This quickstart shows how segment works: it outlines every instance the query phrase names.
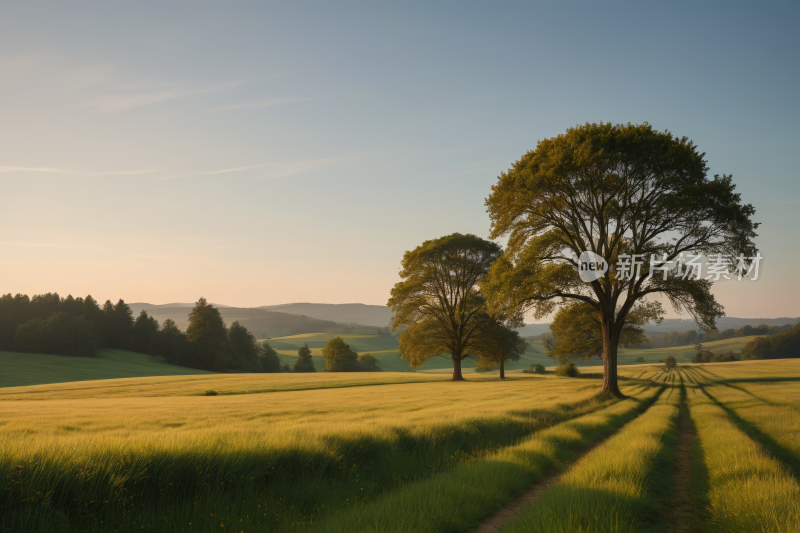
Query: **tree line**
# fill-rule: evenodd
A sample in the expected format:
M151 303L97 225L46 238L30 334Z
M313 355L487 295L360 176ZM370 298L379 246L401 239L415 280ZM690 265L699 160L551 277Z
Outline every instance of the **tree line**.
M800 322L788 331L783 332L773 335L763 337L759 337L749 342L743 347L741 356L742 360L787 358L793 358L800 357Z
M774 335L792 330L792 325L788 324L781 326L769 326L765 324L755 326L747 325L737 329L730 328L720 331L714 330L706 332L698 332L694 330L680 333L676 331L665 333L646 332L649 342L643 348L654 348L673 347L693 345L697 343L731 339L732 338L751 336L761 336Z

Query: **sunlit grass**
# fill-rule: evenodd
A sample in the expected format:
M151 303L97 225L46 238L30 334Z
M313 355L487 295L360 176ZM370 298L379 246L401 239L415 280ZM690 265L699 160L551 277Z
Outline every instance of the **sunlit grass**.
M507 447L482 459L465 464L430 479L411 484L387 494L364 507L334 514L313 526L309 531L342 532L370 531L379 532L448 532L463 531L477 524L481 518L498 509L510 496L513 491L522 489L545 476L549 470L564 468L577 451L611 434L642 411L661 389L657 387L650 387L632 398L539 432L516 445Z
M779 461L771 457L769 452L736 427L724 409L715 404L701 389L695 389L690 402L690 412L697 431L695 454L701 457L707 473L707 493L711 523L710 527L715 531L734 531L788 533L800 530L800 486Z
M671 469L671 445L676 439L675 423L681 395L677 389L669 388L649 410L625 426L622 430L582 459L553 487L546 492L541 499L522 512L503 528L502 532L517 533L534 531L560 533L641 531L644 526L656 523L660 518L658 498L668 494Z
M56 530L67 522L74 528L112 529L131 524L148 529L202 531L209 527L210 514L260 530L292 530L292 524L307 523L334 510L364 503L388 491L496 452L539 430L599 406L589 401L599 383L579 380L520 379L507 381L429 382L222 396L160 396L136 397L113 395L97 388L89 398L69 398L70 390L61 390L67 399L9 400L0 401L0 474L4 482L0 499L0 524L12 530Z

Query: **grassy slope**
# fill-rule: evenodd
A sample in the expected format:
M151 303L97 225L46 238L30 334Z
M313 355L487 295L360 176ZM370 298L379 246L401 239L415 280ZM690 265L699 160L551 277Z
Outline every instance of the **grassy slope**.
M384 371L399 372L411 372L408 363L399 358L397 339L393 337L376 335L371 329L345 333L341 330L330 330L320 333L312 333L267 339L259 339L259 343L265 340L279 353L283 364L293 366L297 356L297 351L306 342L315 358L315 365L318 370L324 370L324 361L321 351L327 341L335 337L340 337L352 347L359 354L369 352L378 359L381 367ZM509 370L529 368L530 364L539 363L551 367L554 361L545 354L541 343L537 341L528 350L519 362L510 362L505 366ZM423 372L445 373L452 370L452 363L444 358L435 357L417 370ZM475 366L471 361L465 361L464 372L469 373L474 372Z
M208 372L168 364L160 358L154 358L148 355L121 350L104 349L99 351L97 357L93 358L72 357L53 355L5 352L0 352L0 387L5 387L104 379L155 376L166 376L208 374Z

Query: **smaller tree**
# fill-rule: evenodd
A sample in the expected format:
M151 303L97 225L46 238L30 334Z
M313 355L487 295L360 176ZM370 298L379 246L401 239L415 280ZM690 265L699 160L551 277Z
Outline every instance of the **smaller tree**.
M677 366L677 362L676 360L673 356L669 356L665 358L664 363L664 367L666 371L670 371L674 370Z
M234 321L228 329L228 350L235 365L244 370L254 372L259 372L263 371L263 366L259 358L259 349L254 335L237 321Z
M556 314L550 327L552 334L543 340L548 355L559 361L570 359L588 360L594 357L602 358L604 353L604 345L601 315L591 304L576 302L561 307ZM619 345L628 348L641 347L650 341L640 326L650 321L660 323L663 312L663 308L659 302L644 302L636 305L628 314L620 334Z
M565 377L578 377L580 374L573 360L567 360L566 362L556 367L554 372L556 376Z
M278 373L282 370L280 358L275 350L266 341L262 343L262 348L260 356L261 365L264 373Z
M479 344L473 349L478 358L477 365L479 370L488 371L499 365L500 379L505 379L504 367L507 361L518 361L528 347L528 343L515 331L498 322L494 321L492 325L484 330L485 342Z
M156 346L159 327L158 321L154 317L150 317L143 308L135 321L133 327L133 346L136 351L152 355L155 353Z
M224 369L224 364L228 358L227 345L227 329L218 309L201 297L189 314L189 325L187 329L187 338L192 354L192 366L215 371L220 371Z
M306 343L304 346L300 347L298 351L298 359L295 363L294 368L294 372L316 372L316 367L315 367L310 349Z
M369 353L364 353L359 356L358 361L358 366L360 371L369 372L379 372L383 370L381 368L378 364L378 360L373 356Z
M333 372L351 372L357 370L358 356L341 337L335 337L327 342L322 351L326 364L326 371Z

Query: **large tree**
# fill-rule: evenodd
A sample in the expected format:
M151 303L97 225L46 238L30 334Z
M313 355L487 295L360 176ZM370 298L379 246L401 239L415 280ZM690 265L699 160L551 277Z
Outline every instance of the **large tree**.
M617 348L630 312L657 295L665 296L678 312L688 312L703 329L712 329L724 310L711 293L711 281L674 268L684 253L733 256L743 255L747 264L757 251L753 242L757 225L752 220L754 207L742 204L730 176L708 178L706 160L690 140L654 130L650 125L616 125L600 123L574 127L558 137L543 140L499 177L486 204L491 220L491 238L509 236L505 255L493 266L483 285L492 309L504 309L518 317L531 310L539 318L572 301L588 303L599 313L603 344L604 376L601 394L620 395L617 378ZM580 255L588 250L603 259L608 270L591 282L582 282L578 269ZM631 268L635 261L643 264Z
M415 369L432 357L441 356L453 361L453 380L462 380L462 361L488 341L488 332L494 325L494 321L487 313L485 299L477 284L503 251L499 245L472 235L454 234L427 241L404 254L400 275L403 280L395 285L387 305L392 308L393 314L391 325L393 331L404 328L399 337L399 355Z

